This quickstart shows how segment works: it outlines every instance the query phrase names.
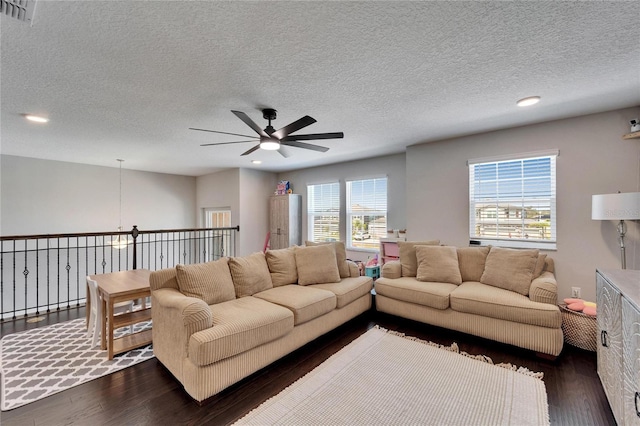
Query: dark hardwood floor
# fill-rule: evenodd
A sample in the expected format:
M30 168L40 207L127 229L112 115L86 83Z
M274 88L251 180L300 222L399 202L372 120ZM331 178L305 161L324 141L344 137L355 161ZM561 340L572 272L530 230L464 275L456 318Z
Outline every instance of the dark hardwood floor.
M151 360L16 409L0 413L0 423L4 426L81 424L92 425L175 425L227 424L233 422L313 369L333 354L376 324L414 336L446 345L457 342L461 350L473 354L486 354L496 363L506 362L543 372L548 396L551 425L616 425L596 372L596 354L567 345L556 361L539 359L531 352L479 338L371 311L319 338L280 360L207 400L205 405L199 406L183 391L180 385L156 359ZM23 320L0 323L0 331L2 335L85 316L84 307L48 315L45 321L35 324L28 324Z

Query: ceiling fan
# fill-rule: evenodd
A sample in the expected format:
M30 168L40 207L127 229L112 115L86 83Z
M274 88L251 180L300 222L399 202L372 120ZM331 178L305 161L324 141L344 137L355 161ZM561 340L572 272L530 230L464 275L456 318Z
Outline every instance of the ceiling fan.
M309 116L305 116L276 131L271 125L271 121L276 119L277 113L275 109L267 108L262 110L264 119L268 120L268 125L263 131L246 113L239 111L230 111L234 114L258 134L259 137L234 133L203 129L193 128L188 128L191 130L202 131L251 138L252 140L203 144L200 146L207 146L254 142L259 142L258 144L241 154L242 156L250 154L261 148L267 150L276 150L285 157L288 157L288 153L280 148L284 146L288 146L325 152L330 149L326 147L305 143L299 141L306 140L335 139L344 138L343 132L296 135L291 134L316 122L316 120Z

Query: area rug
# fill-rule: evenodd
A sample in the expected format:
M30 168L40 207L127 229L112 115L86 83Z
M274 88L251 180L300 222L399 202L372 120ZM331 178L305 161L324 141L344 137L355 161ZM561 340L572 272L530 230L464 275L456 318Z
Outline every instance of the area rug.
M13 409L131 366L153 357L153 351L150 345L124 353L108 360L106 350L100 350L99 345L91 349L91 339L86 337L85 318L69 321L5 336L0 341L0 410L5 411ZM134 324L134 333L151 327L151 321ZM129 332L129 326L116 330L114 336L119 337Z
M379 328L374 328L362 335L298 381L239 420L236 424L243 425L500 425L549 425L547 394L541 374L509 365L494 365L488 357L472 356L459 351L456 344L446 347L408 337Z

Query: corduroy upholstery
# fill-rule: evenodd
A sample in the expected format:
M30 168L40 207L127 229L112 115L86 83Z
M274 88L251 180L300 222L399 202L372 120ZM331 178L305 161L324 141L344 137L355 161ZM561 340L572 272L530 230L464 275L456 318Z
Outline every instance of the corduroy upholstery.
M421 282L415 277L405 275L402 260L385 263L382 269L382 277L376 281L376 310L383 312L467 333L555 356L561 352L563 346L562 319L557 303L557 285L554 274L554 261L548 256L540 255L535 251L523 251L519 253L498 249L489 263L491 252L496 247L468 248L457 248L458 261L463 281L460 285L438 282ZM504 271L509 271L519 281L513 288L509 282L509 275ZM522 276L534 277L539 269L543 269L537 278L530 278L525 288ZM478 282L485 274L494 285ZM526 271L518 271L513 267L519 263ZM429 249L421 249L423 257L428 254ZM510 261L519 257L520 262ZM486 274L487 265L491 270Z
M332 292L325 290L303 286L293 285L288 285L271 289L255 294L254 297L262 299L272 303L286 308L291 311L294 317L294 325L298 325L318 317L327 313L336 308L336 297Z
M275 253L281 262L277 267L279 277L283 278L278 287L272 287L272 274L264 275L263 260L258 254L229 260L232 278L241 280L240 286L235 281L236 294L234 299L209 305L199 298L185 295L179 291L176 268L170 268L152 272L150 279L153 326L153 347L155 356L181 383L188 394L198 401L202 401L336 327L370 309L373 283L371 277L360 277L357 266L352 262L347 262L350 276L337 282L300 286L296 284L284 284L295 272L285 270L287 266L297 268L288 253ZM338 270L332 247L331 255L327 258L331 268ZM263 283L255 281L256 272L265 277ZM254 266L259 261L259 271L242 269ZM204 294L211 289L202 288ZM208 280L198 281L199 285Z

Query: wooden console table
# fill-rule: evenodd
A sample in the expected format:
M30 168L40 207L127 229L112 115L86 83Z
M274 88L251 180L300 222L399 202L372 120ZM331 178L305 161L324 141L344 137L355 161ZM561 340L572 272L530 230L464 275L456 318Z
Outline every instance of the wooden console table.
M143 299L151 295L149 281L150 271L145 269L115 272L106 274L93 275L90 277L98 283L98 292L102 300L102 310L103 314L101 340L101 349L108 349L108 359L113 359L114 355L152 343L152 333L151 329L136 333L126 335L114 340L114 330L122 327L131 325L151 319L151 310L143 303L143 309L114 316L114 305L119 302Z

